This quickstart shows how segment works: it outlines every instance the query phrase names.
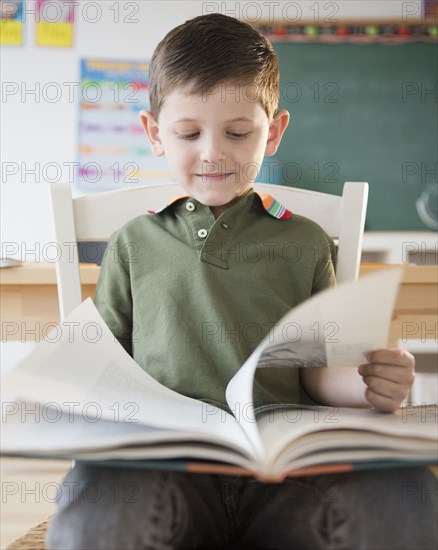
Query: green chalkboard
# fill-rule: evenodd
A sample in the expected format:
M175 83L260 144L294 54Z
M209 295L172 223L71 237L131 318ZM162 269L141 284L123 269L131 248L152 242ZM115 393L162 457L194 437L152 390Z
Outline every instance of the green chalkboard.
M290 123L276 156L267 158L260 175L266 181L341 195L344 181L369 181L370 189L366 230L431 230L417 213L416 202L425 189L435 191L438 177L438 45L433 43L385 44L336 44L275 42L274 47L280 60L281 82L280 107L288 110L291 115Z

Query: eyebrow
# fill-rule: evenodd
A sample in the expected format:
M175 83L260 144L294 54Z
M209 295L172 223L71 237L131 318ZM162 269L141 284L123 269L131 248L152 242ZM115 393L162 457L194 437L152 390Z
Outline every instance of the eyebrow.
M249 118L243 117L238 117L233 119L225 121L226 123L242 121L249 122L253 122L253 120ZM195 119L187 118L182 118L175 121L174 122L174 123L187 122L199 122Z

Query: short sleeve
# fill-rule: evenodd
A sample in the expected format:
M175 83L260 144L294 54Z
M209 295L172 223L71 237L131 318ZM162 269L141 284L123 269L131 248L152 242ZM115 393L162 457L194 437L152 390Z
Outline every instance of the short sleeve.
M326 238L320 245L318 256L315 268L312 286L312 295L320 291L336 285L335 267L336 263L336 248L332 239L331 240L327 235Z
M121 245L117 238L112 236L105 251L102 262L101 269L96 288L94 303L100 314L114 335L128 353L132 356L132 337L133 319L132 296L129 272L120 253Z

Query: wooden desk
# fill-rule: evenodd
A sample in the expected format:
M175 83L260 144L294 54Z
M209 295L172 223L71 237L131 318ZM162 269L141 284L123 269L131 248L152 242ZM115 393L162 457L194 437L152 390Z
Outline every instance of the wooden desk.
M2 321L1 330L1 341L40 341L59 320L58 300L57 295L55 265L48 263L27 263L22 266L0 269L0 309ZM438 266L419 266L403 265L404 275L401 287L396 302L390 334L390 345L394 345L397 339L421 339L438 340ZM96 264L80 264L83 298L94 297L95 289L100 269ZM372 265L362 264L360 272L360 276L380 270L395 267L388 265Z
M431 340L438 341L438 266L422 266L402 265L404 274L394 309L389 338L389 346L395 345L398 339L407 340ZM383 269L390 269L399 266L366 264L362 264L360 268L360 277Z
M0 313L2 321L1 326L1 342L16 341L28 342L30 341L39 342L45 337L54 325L60 321L56 277L56 268L54 263L26 263L21 266L4 268L0 269ZM80 264L80 270L83 299L94 296L99 273L100 267L94 264Z

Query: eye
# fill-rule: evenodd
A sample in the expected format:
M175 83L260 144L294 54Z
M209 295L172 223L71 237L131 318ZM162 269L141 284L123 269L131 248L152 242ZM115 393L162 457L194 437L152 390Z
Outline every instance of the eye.
M178 134L178 136L180 139L191 140L195 139L199 134L199 132L193 132L195 133L185 134Z
M243 139L247 137L250 133L250 132L243 133L229 132L229 135L234 139Z

